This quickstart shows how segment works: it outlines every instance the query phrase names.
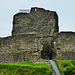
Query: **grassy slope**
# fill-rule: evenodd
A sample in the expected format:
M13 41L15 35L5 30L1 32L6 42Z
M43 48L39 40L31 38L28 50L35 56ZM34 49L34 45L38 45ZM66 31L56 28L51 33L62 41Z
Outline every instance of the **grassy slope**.
M49 66L47 61L25 61L27 62L17 63L4 63L2 64L1 62L0 67L0 75L52 75L53 72L51 68L51 66L50 64ZM64 73L66 75L75 75L75 59L74 61L72 60L68 61L64 60L57 60L58 63L61 69Z
M70 61L64 60L59 60L57 61L59 65L59 66L64 73L66 75L75 75L75 60L68 60Z
M10 63L6 64L8 63L0 64L0 75L52 75L52 71L53 72L51 68L50 69L51 66L47 64L49 62L45 61L25 61L27 62L17 63Z

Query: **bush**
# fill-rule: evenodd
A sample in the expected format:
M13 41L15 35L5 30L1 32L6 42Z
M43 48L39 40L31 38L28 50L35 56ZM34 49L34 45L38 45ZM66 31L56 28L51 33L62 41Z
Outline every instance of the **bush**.
M0 75L52 75L53 71L52 73L52 70L48 69L50 68L42 67L34 67L26 66L22 66L8 65L0 65Z
M72 60L71 62L75 67L75 60Z
M63 71L65 75L75 75L75 67L73 66L68 66L64 68Z
M75 62L75 61L66 61L62 60L64 61L61 60L59 61L58 62L61 69L64 73L66 75L75 75L75 66L73 65Z

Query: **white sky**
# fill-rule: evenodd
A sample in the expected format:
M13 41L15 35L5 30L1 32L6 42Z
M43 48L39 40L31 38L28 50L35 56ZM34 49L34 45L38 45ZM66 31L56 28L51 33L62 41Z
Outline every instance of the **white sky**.
M56 11L58 15L59 19L59 31L74 31L75 33L75 0L0 0L0 37L4 37L9 36L11 35L12 27L12 23L14 14L18 13L20 9L30 9L32 7L39 7L43 8L47 10Z

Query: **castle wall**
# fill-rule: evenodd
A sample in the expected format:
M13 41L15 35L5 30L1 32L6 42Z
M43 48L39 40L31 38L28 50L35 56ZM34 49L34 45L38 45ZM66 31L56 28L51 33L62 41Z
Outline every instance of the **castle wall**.
M22 34L20 35L12 36L5 38L0 39L0 51L7 51L5 52L13 51L11 52L22 50L20 51L25 50L30 51L32 49L33 50L35 50L35 35L33 34L27 34L29 35L23 34L25 35ZM30 49L30 48L31 48L31 49Z
M62 49L64 53L66 51L71 51L75 50L75 33L73 32L61 32L59 37L60 39L61 44L60 42L61 47L61 51Z
M41 60L43 58L44 59L48 59L49 56L51 59L51 55L50 55L52 50L50 49L52 48L51 43L53 41L50 41L54 38L50 37L39 37L38 35L34 34L19 34L21 35L17 35L4 38L0 38L0 63L7 63L22 62L32 60ZM45 48L44 46L45 44Z
M0 63L7 63L22 62L30 60L34 60L49 59L47 58L54 59L58 59L71 60L75 60L75 33L71 32L64 32L58 33L58 17L56 12L43 9L44 8L40 8L34 7L36 8L31 8L31 9L30 13L23 13L25 12L17 13L18 14L14 15L13 20L13 25L12 36L11 36L4 38L0 38Z
M36 36L36 34L20 34L22 35L17 35L4 38L0 38L0 63L9 63L13 62L11 63L16 62L23 62L27 60L34 60L35 59L36 60L41 59L41 46L39 42L37 47L37 39L35 38Z
M59 43L59 48L57 49L58 55L58 59L71 60L75 60L75 33L73 32L60 32L59 35L59 41L58 39Z
M31 9L30 13L19 13L15 15L14 14L13 22L13 26L12 35L24 33L26 34L31 33L36 33L40 36L50 36L48 35L53 36L54 33L58 32L58 17L56 12L43 9L44 8L31 8Z

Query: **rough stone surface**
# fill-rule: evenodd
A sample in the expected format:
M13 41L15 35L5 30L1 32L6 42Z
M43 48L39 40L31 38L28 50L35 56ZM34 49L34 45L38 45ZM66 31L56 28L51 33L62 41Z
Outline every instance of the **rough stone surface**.
M0 39L0 51L4 51L9 52L10 51L14 52L16 49L16 51L23 50L30 51L32 49L34 52L35 48L35 36L37 35L33 34L22 34L20 35L12 36L5 38Z
M58 17L56 12L43 9L44 8L31 8L31 9L30 13L19 13L15 15L14 14L13 23L13 28L12 35L24 33L26 34L31 33L36 33L40 36L53 36L54 33L58 32Z
M51 46L51 42L49 44L48 41L50 41L53 39L50 37L39 37L38 35L38 38L36 34L19 34L21 35L17 35L4 38L0 38L0 63L7 63L22 62L32 60L41 60L43 57L45 60L46 56L50 56L49 57L51 56L49 55L51 52L51 50L48 50L52 47L49 46ZM47 47L51 47L49 49L46 50L42 48L48 48ZM43 47L44 43L46 46L44 47ZM45 43L46 42L48 43L46 45Z
M61 60L75 60L75 51L64 51L66 52L62 52L61 56L60 56L56 59Z
M36 34L22 34L20 35L12 36L4 38L0 38L0 62L3 63L7 62L5 63L9 62L7 63L11 62L9 63L14 62L22 62L28 60L34 60L35 59L36 60L41 59L41 49L42 51L41 44L36 40L39 38L36 38Z
M60 35L59 39L60 37L60 42L61 50L63 50L63 52L68 51L70 51L75 50L75 33L73 32L62 32L61 31Z
M59 33L58 30L58 17L56 13L56 12L43 9L44 8L40 8L34 7L36 8L31 8L31 9L30 13L19 13L15 15L14 16L13 21L13 25L12 36L11 36L4 38L0 38L0 63L9 63L22 62L31 60L35 60L50 59L54 59L71 60L75 60L75 33L73 32L63 32Z
M58 43L59 46L57 48L57 52L59 57L57 58L60 59L58 58L62 59L66 60L64 59L69 60L67 59L71 60L75 60L75 33L73 32L62 32L60 33L59 34L59 41L58 39L59 43L58 41L59 45Z

